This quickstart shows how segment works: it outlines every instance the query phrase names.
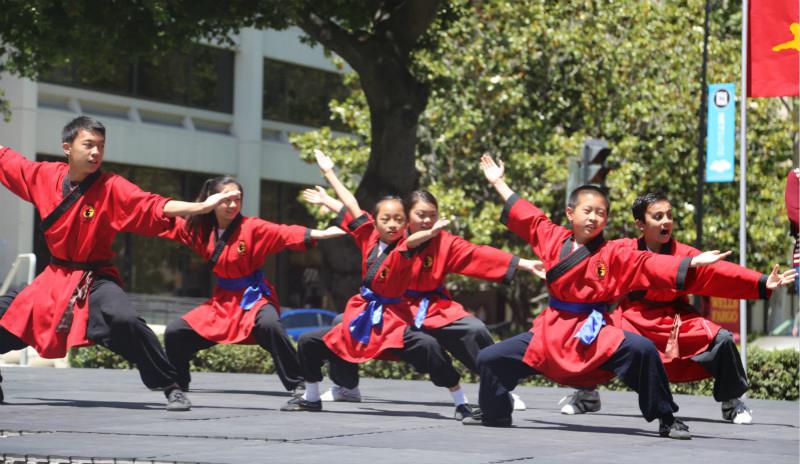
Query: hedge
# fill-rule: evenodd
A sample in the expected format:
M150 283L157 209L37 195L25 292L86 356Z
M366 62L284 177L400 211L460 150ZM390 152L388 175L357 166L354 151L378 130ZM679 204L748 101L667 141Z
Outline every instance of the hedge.
M749 348L747 357L750 386L748 397L762 399L785 400L797 400L800 396L800 352L791 349L787 350L769 351L756 348ZM206 372L269 373L274 373L275 369L272 357L263 349L254 345L219 345L200 352L192 362L192 370ZM119 356L104 348L94 346L70 350L69 362L72 367L101 368L116 368L131 369L132 365ZM416 373L410 365L400 362L376 361L361 364L360 373L363 377L415 380L427 379L427 375ZM706 379L701 381L671 385L673 393L712 396L713 379ZM459 362L453 361L462 374L462 382L475 383L479 380L476 375L468 371ZM534 386L558 386L540 375L527 380L523 385ZM600 388L611 390L628 390L617 378Z

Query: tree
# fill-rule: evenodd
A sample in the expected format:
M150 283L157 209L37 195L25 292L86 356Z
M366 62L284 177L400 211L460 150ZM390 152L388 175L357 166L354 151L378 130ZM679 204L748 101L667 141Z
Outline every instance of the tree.
M652 189L663 190L672 200L676 217L676 238L691 244L695 238L693 224L700 71L702 51L703 1L554 2L490 0L477 3L463 0L450 2L455 20L432 30L436 47L420 49L414 55L414 72L428 81L432 92L421 121L417 160L422 185L438 196L442 213L456 218L455 232L479 243L490 243L527 256L531 251L497 222L501 206L477 169L478 157L488 151L505 159L510 185L557 221L563 221L568 157L578 155L585 138L605 138L613 148L612 159L620 166L608 175L613 213L605 237L636 236L629 208L636 196ZM749 100L748 179L748 264L764 272L773 263L785 263L789 244L782 207L783 178L797 156L797 99ZM711 16L710 82L738 82L741 11L735 2L716 3ZM706 241L715 248L738 251L738 184L719 184L706 187ZM323 145L351 172L359 172L368 152L358 139L335 139L325 130L297 137L298 145ZM529 300L544 289L542 283L523 278L507 291L516 322L524 326L531 315ZM364 138L369 134L364 97L356 91L346 101L332 103L332 110ZM457 280L454 286L476 285Z
M249 0L214 1L210 0L186 1L153 0L145 2L112 2L101 0L74 2L50 0L9 0L4 2L0 30L0 70L32 78L52 66L80 59L80 64L101 74L105 69L104 64L113 61L159 56L189 47L193 41L203 38L228 41L229 33L247 26L282 29L295 24L307 34L309 41L319 43L345 60L358 75L360 86L367 101L370 126L369 158L355 194L364 208L370 208L376 199L388 193L405 194L417 187L418 176L414 164L419 116L426 107L429 92L427 83L417 78L411 71L411 53L420 46L430 46L422 38L434 22L448 16L441 0L330 0L323 2L308 0L281 1ZM347 262L347 254L357 254L356 248L327 244L322 248L328 263ZM343 306L341 299L352 294L352 284L339 291L339 306Z

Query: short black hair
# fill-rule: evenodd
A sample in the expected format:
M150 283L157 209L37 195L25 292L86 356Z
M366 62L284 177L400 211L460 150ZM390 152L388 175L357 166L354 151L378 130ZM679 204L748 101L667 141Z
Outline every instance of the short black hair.
M77 117L65 125L62 130L62 143L72 144L72 143L80 130L85 130L91 132L98 132L105 137L105 126L100 122L88 116L83 115L78 117Z
M572 209L574 209L578 203L578 199L581 193L587 192L591 193L595 193L600 195L604 198L608 211L610 211L610 201L608 197L607 189L603 187L597 185L591 184L586 184L578 187L571 192L568 199L567 206Z
M385 195L377 200L372 211L373 217L377 216L380 208L381 204L388 201L396 201L400 202L400 203L403 208L404 214L408 217L408 210L403 200L399 196L395 195Z
M437 200L433 194L426 190L415 190L406 196L404 202L405 208L408 213L417 203L422 202L430 204L434 206L438 211L438 204Z
M655 192L650 192L640 196L635 199L632 206L632 213L635 220L644 221L647 208L654 203L661 201L665 201L669 202L669 199L661 192L657 191Z

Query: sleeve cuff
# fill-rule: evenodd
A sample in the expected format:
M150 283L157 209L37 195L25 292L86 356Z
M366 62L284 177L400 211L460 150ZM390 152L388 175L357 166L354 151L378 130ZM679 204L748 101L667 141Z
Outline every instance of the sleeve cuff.
M334 219L333 218L332 224L342 229L345 229L344 221L346 214L347 211L345 206L342 206L342 207L339 211Z
M346 225L348 226L346 227L351 231L355 231L359 227L365 223L369 220L369 216L367 214L363 214Z
M306 250L313 248L315 245L315 240L312 239L311 235L311 231L310 227L305 229L304 238L304 246Z
M518 264L520 260L519 256L514 255L511 260L509 264L508 268L502 282L505 285L509 285L515 276L517 271Z
M506 201L500 217L500 222L506 226L508 222L509 216L511 210L514 205L520 198L518 194L514 193Z
M769 294L771 293L766 286L768 278L767 274L762 274L759 279L758 284L759 298L765 300L769 299L771 295Z
M676 290L684 290L686 285L686 280L688 272L693 257L687 257L682 258L678 269L676 280Z

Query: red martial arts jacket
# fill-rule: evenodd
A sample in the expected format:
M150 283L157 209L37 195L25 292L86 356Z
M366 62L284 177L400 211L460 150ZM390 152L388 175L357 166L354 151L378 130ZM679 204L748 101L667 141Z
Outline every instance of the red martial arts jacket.
M594 252L572 266L560 277L550 282L553 268L582 250L574 250L565 258L560 257L562 249L572 236L571 230L550 221L544 213L532 204L514 194L506 202L501 219L511 230L529 243L534 253L541 258L548 272L548 290L551 296L564 302L585 303L613 303L633 290L651 288L683 288L690 258L681 259L639 251L615 242L603 242L601 237L596 240ZM601 365L609 360L624 339L623 331L611 325L604 325L592 343L585 344L575 337L589 315L585 313L563 311L550 306L534 319L532 330L533 336L522 361L558 383L573 386L592 386L606 382L614 376L613 372L600 369ZM610 322L609 314L604 314L605 323Z
M345 309L342 322L333 327L324 337L325 344L337 355L348 362L361 363L379 357L390 359L396 359L390 353L384 353L387 349L403 348L403 337L406 327L413 323L413 314L407 301L402 298L411 277L411 269L414 258L411 251L406 248L405 236L379 253L379 235L372 218L366 213L348 222L349 214L340 213L338 221L354 239L362 254L362 288L367 288L376 294L386 298L396 298L399 302L384 304L382 308L382 322L372 327L367 344L363 343L351 335L351 323L368 308L369 302L363 295L363 291L350 298Z
M445 288L445 280L448 274L458 274L498 282L509 283L514 276L519 258L507 252L488 246L476 245L455 235L443 231L429 241L424 243L415 251L419 258L413 261L412 276L408 290L428 296L429 304L423 327L430 329L440 328L469 315L460 303L453 301ZM407 297L412 309L416 315L422 297L418 295ZM447 298L442 297L438 292L442 292Z
M723 261L712 265L690 269L686 289L682 291L668 289L662 290L641 290L628 295L612 315L615 325L625 330L639 334L654 342L659 352L671 382L685 382L699 380L710 376L707 370L690 358L706 351L720 329L718 325L700 315L689 303L687 295L693 293L700 295L737 299L748 299L769 298L771 292L766 289L767 275ZM700 251L688 245L678 242L673 239L658 251L662 254L682 257L699 255ZM643 238L614 240L632 249L648 250ZM674 350L667 350L667 344L676 321L676 314L680 315L677 331L677 357Z
M142 190L118 175L103 172L91 186L43 235L52 255L57 261L74 263L69 265L51 263L33 282L18 294L0 321L0 325L32 347L44 358L65 357L68 347L90 345L86 337L86 327L88 319L88 295L77 300L72 311L72 319L65 318L70 301L86 271L75 268L75 263L90 263L96 272L108 275L120 282L119 273L110 261L113 257L112 243L118 232L131 232L147 235L156 235L170 226L171 222L162 212L168 199ZM69 191L68 166L62 162L33 162L7 147L0 150L0 180L11 192L34 205L42 219L48 216L61 202Z
M258 218L240 216L239 220L232 222L229 228L233 227L212 269L216 277L224 279L236 279L251 276L260 282L251 282L252 287L261 283L265 289L252 306L245 309L242 304L245 289L226 289L217 284L208 300L181 317L200 335L211 341L221 344L243 343L248 344L256 343L252 331L257 313L264 304L270 304L280 311L279 298L273 286L258 272L268 256L287 249L304 251L314 244L309 235L311 230L303 226L275 224ZM201 237L188 229L184 218L176 218L174 226L160 236L175 240L185 245L207 261L213 256L217 242L223 238L216 238L217 231L213 229L207 237Z

